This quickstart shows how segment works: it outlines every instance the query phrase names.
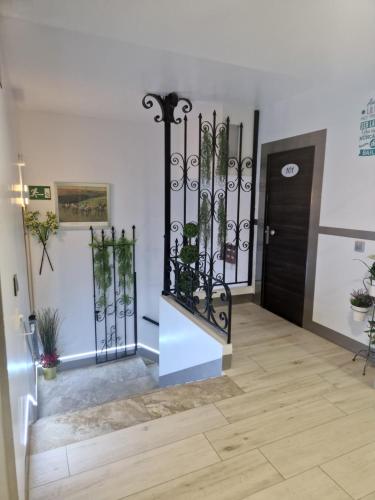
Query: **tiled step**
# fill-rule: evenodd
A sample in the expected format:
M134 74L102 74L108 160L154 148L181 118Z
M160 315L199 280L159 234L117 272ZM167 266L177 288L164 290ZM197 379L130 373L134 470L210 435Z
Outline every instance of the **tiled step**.
M238 395L243 394L242 390L228 377L224 376L218 378L160 389L155 389L147 393L123 399L113 401L80 410L39 419L32 427L31 438L31 453L35 454L70 444L82 441L162 417L175 414Z
M157 380L152 372L140 357L134 357L113 363L91 366L83 368L63 371L59 373L56 379L47 381L40 377L38 383L39 418L41 418L73 411L95 406L111 401L150 391L158 386Z

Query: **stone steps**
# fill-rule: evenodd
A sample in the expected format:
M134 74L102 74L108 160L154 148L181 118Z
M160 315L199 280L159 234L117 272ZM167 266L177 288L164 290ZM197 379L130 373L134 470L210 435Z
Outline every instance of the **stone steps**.
M59 372L56 379L47 381L40 375L38 383L39 418L62 414L95 406L134 395L150 391L158 386L155 369L155 365L147 366L141 357L134 357L111 363L91 366Z

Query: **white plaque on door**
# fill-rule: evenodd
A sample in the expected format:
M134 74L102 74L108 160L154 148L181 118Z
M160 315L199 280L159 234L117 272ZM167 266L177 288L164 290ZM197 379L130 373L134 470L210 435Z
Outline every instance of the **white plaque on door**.
M299 170L299 168L297 164L288 164L281 168L281 174L285 177L292 177L298 174Z

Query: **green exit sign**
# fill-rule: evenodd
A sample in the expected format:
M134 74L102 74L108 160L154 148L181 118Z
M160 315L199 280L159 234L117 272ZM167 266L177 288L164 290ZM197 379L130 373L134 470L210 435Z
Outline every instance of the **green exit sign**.
M51 200L51 190L50 186L29 186L29 196L30 200Z

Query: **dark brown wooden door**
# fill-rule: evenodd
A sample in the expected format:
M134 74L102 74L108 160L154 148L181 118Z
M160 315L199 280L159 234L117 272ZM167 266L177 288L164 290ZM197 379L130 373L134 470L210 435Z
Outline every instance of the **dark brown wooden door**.
M304 301L310 208L315 147L303 148L272 154L268 158L266 196L265 230L264 245L262 304L265 308L286 319L298 325L302 326Z

